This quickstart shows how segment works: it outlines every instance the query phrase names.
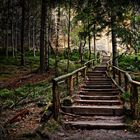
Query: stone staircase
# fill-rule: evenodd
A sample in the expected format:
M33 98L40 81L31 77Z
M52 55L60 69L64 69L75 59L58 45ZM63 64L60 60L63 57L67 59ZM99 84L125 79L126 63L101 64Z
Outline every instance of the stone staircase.
M119 98L119 94L120 92L114 84L111 79L107 77L106 72L107 69L105 64L107 60L108 59L104 58L102 64L99 66L95 67L92 71L88 72L87 73L87 77L84 83L80 88L78 94L74 96L74 102L72 106L62 106L62 111L66 113L68 115L64 115L64 126L67 127L85 129L122 129L126 127L125 123L124 122L124 111L123 104Z

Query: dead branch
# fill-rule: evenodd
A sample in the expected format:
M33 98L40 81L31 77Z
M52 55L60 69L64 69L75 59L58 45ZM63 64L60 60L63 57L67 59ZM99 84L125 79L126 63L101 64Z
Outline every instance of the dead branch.
M24 109L19 112L5 123L6 124L11 124L15 122L19 121L28 114L29 114L29 110L28 109Z

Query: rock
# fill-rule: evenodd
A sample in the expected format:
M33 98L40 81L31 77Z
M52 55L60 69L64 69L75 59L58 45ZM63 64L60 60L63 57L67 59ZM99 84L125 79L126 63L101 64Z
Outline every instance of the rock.
M46 101L44 100L39 101L37 103L38 107L42 107L47 105Z
M66 97L68 98L63 99L62 104L64 106L72 106L73 102L73 101L70 97Z

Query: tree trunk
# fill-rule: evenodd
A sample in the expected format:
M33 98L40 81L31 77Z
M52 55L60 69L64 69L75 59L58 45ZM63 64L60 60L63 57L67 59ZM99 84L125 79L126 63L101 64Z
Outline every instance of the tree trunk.
M80 36L80 40L79 43L80 41L79 50L79 57L81 64L83 60L82 53L82 40Z
M6 21L6 56L7 58L9 54L8 50L9 51L8 47L9 49L9 27L8 29L9 25L9 8L10 0L8 0L7 5L8 3L7 8L8 12L7 10Z
M55 75L57 78L58 74L58 54L59 40L59 31L60 17L60 0L57 0L57 6L58 10L57 17L57 22L56 35L56 50L55 54L56 52L55 57Z
M89 61L91 58L91 39L90 32L88 36L89 49Z
M36 53L35 40L35 28L33 24L33 38L32 36L33 40L33 44L32 48L33 46L33 51L34 57L36 57ZM33 23L35 23L34 21Z
M93 35L94 39L94 60L96 63L96 33L95 35L96 26L94 24L94 37Z
M45 29L46 15L46 11L47 1L46 0L42 0L41 16L41 23L40 38L40 71L42 74L45 70L44 57L45 42Z
M67 72L69 72L69 68L70 54L70 28L72 27L70 27L71 13L71 0L69 0L69 5L68 18L68 59L67 68Z
M84 43L82 43L82 37L80 35L80 40L79 51L80 61L82 65L83 59L84 49L86 42L86 38L84 36Z
M16 52L17 51L17 45L18 45L17 35L18 36L18 28L17 25L18 25L17 20L15 21L15 40L14 41L15 41L14 46L15 46L15 58L17 54ZM16 14L17 14L17 10L16 10ZM17 19L17 18L16 19Z
M12 12L11 26L11 44L13 57L15 57L15 51L14 38L14 27L13 14L13 0L11 0Z
M52 20L52 5L51 1L49 1L48 12L48 17L49 15L48 20L48 37L47 44L48 42L47 46L48 44L47 48L48 46L48 52L47 53L48 57L47 64L48 70L49 68L49 56L51 48L50 50L51 47L50 46L51 34L52 36L51 30L52 24L51 26Z
M115 20L115 16L111 16L111 27L112 41L112 51L113 55L112 62L113 66L116 66L117 65L116 58L117 49L116 40L115 29L114 24ZM115 72L113 69L113 77L115 80Z
M24 66L24 62L25 64L24 59L24 32L25 18L25 0L22 0L22 6L21 4L22 8L22 15L21 28L21 65Z
M30 37L31 39L30 30L30 6L29 2L31 1L28 0L28 19L27 17L28 23L27 22L28 30L28 50L30 50L31 44Z

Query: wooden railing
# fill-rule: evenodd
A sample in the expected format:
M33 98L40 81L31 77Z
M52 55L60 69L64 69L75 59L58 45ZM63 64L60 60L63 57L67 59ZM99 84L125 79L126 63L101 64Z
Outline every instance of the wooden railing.
M123 70L122 70L119 68L111 65L111 61L110 60L107 64L107 69L109 74L114 82L123 93L128 92L126 93L130 93L130 105L131 113L132 117L136 119L138 116L137 108L138 100L140 100L138 94L138 88L140 88L140 82L133 80L129 74L129 73ZM113 73L114 71L114 75Z
M52 91L53 89L53 99L54 115L54 119L57 120L59 115L60 106L61 100L59 89L59 84L63 83L67 83L66 84L68 88L68 92L70 96L72 96L74 92L74 85L75 81L77 86L78 85L80 80L79 80L81 76L85 79L86 77L86 72L88 68L93 66L94 64L94 60L95 59L91 60L85 63L84 66L72 72L65 75L60 76L56 78L55 78L52 80L53 84Z

